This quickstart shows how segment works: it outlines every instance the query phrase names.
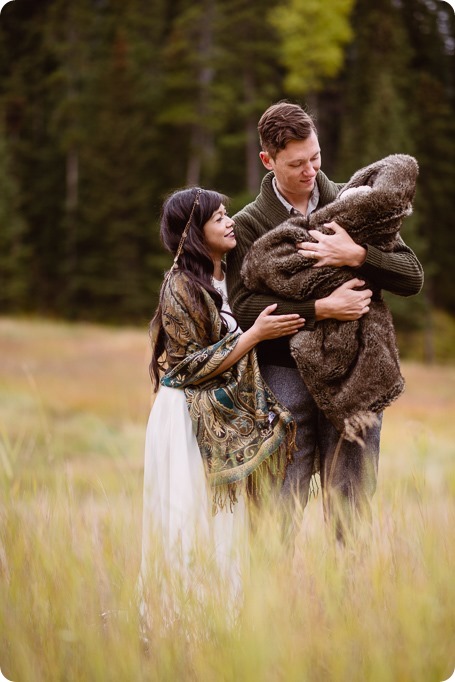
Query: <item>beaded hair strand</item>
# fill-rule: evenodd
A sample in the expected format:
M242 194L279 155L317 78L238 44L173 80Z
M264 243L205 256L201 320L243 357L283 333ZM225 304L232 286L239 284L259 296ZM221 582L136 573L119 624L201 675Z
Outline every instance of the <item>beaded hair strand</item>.
M177 269L177 262L181 254L189 229L196 206L199 205L199 198L203 191L203 190L199 188L196 193L196 194L190 213L189 217L182 234L176 253L173 263L172 269Z

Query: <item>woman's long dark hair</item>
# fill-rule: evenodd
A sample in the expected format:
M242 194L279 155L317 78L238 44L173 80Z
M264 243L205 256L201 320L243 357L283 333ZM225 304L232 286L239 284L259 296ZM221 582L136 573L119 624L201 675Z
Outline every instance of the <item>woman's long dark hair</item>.
M204 239L203 227L220 205L228 203L226 197L214 191L196 188L175 191L165 201L162 208L160 234L161 240L168 251L175 257L184 231L194 206L191 220L177 264L179 270L185 273L189 280L189 292L206 328L210 327L209 311L204 303L201 288L207 291L220 312L222 305L222 297L212 284L214 265ZM163 288L162 286L158 305L150 325L150 334L152 341L152 357L149 369L155 391L159 385L160 373L165 368L165 334L162 322L162 304ZM226 334L227 326L222 317L222 335ZM193 205L197 197L198 203Z

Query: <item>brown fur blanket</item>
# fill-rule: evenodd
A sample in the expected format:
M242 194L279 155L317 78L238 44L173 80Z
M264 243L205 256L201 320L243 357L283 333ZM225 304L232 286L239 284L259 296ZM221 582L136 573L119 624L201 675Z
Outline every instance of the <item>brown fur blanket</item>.
M311 228L330 234L324 223L335 221L343 227L357 244L367 243L385 251L393 251L403 219L411 213L418 170L417 160L407 154L391 155L356 172L333 202L305 217L292 217L257 240L246 255L242 268L242 276L247 287L251 290L296 300L327 297L335 288L359 274L355 270L345 267L311 267L315 260L303 257L296 249L295 243L305 241L316 241L307 233ZM379 291L366 281L366 286L374 290L369 312L357 321L338 321L333 319L317 322L314 331L300 331L290 339L291 352L310 392L320 408L347 440L360 441L363 430L376 421L376 413L380 412L401 394L405 385L400 369L392 317Z

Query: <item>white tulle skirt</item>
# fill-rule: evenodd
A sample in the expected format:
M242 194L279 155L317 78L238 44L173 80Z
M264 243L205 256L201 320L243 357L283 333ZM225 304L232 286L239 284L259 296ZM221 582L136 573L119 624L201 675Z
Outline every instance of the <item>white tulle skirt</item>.
M236 609L241 600L244 573L247 569L249 521L245 498L242 494L231 512L229 508L212 515L212 494L207 484L204 467L188 410L183 390L160 386L151 411L146 432L144 471L141 585L141 609L143 617L150 609L150 590L160 590L159 601L167 612L165 619L171 619L180 613L182 601L189 595L200 604L210 597L210 585L224 585L223 603L231 603L231 611ZM154 598L156 609L156 592Z

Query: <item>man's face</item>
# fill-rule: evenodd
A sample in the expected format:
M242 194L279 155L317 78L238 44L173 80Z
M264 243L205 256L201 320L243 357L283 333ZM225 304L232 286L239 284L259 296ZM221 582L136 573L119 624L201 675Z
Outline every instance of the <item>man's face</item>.
M314 187L316 175L321 166L321 152L316 134L312 131L311 135L304 140L293 140L287 143L286 147L277 153L274 161L267 152L261 152L260 157L266 169L274 171L278 187L283 196L290 199L294 197L306 197L310 195Z

